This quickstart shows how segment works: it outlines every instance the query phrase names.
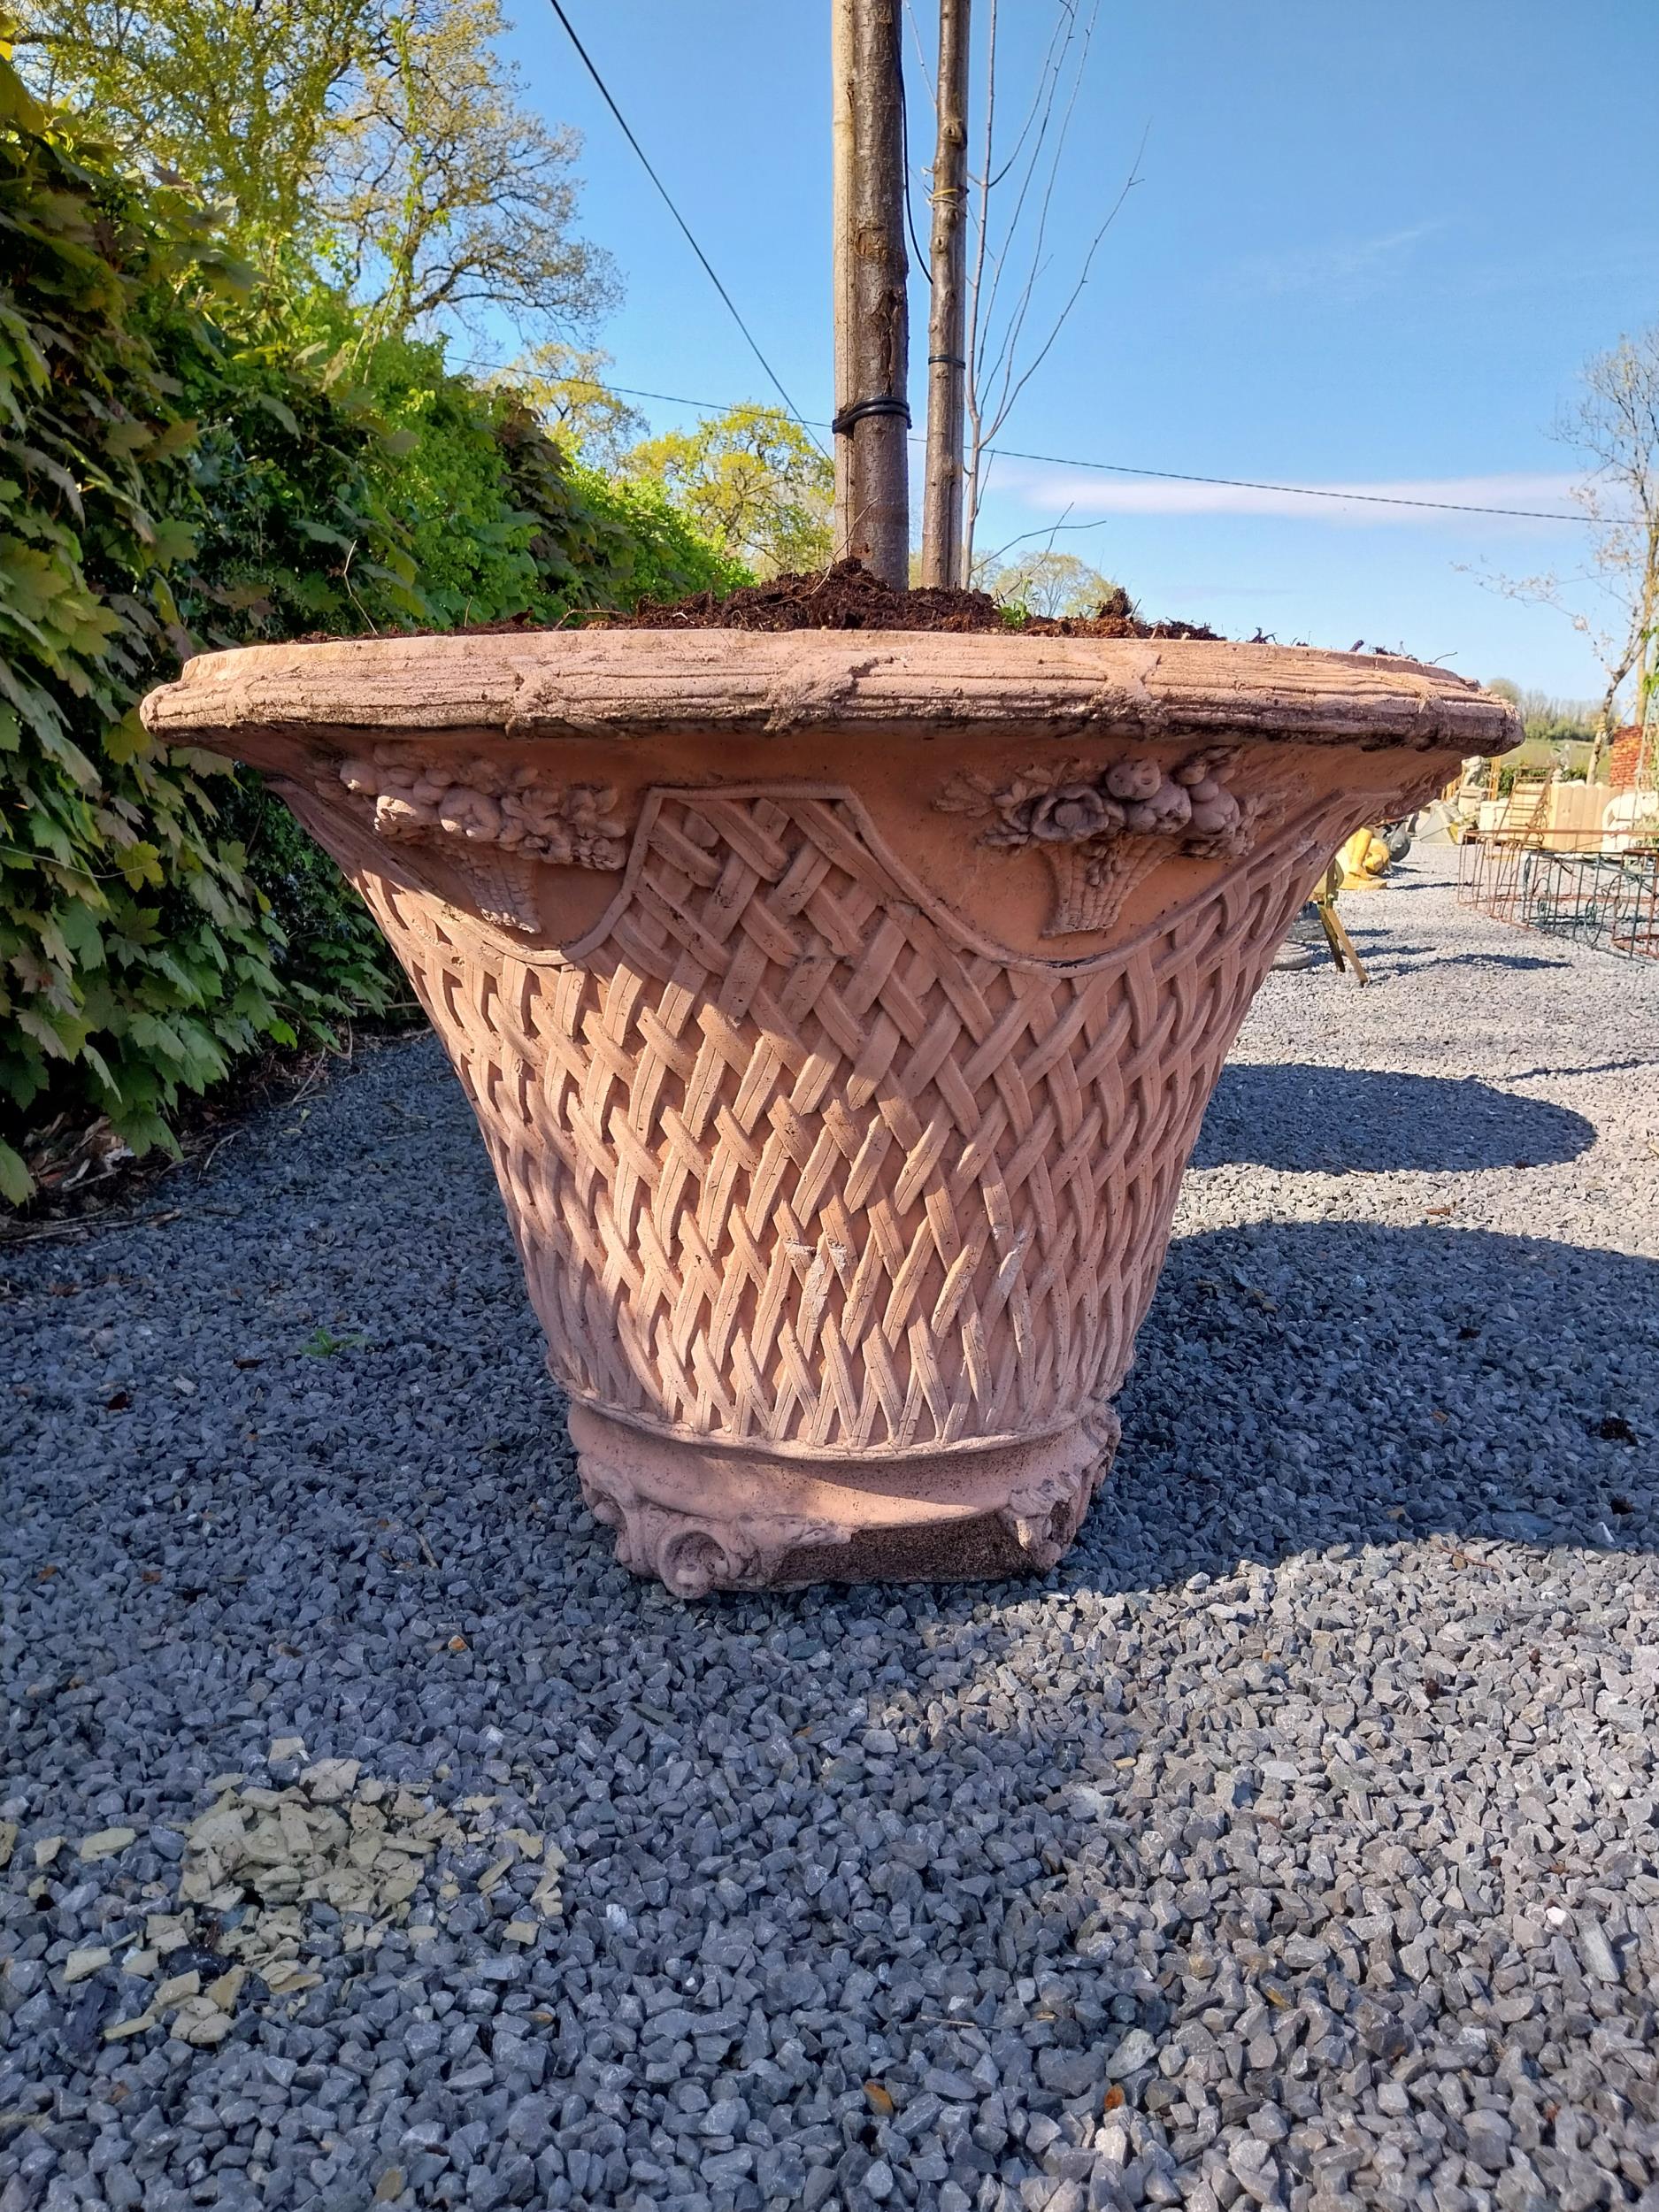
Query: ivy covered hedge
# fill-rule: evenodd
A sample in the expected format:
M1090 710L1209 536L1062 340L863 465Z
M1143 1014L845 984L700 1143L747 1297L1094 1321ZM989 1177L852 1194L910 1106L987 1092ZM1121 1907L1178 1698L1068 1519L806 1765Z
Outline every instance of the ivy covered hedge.
M326 1037L341 1019L384 1009L396 986L380 936L351 892L280 809L211 757L155 744L138 723L136 702L190 650L326 630L342 634L616 604L742 581L667 505L571 466L519 403L448 373L439 347L401 341L365 348L344 302L300 288L280 309L252 302L199 211L174 191L134 184L72 122L34 102L0 49L0 1193L20 1203L30 1189L20 1151L27 1132L55 1114L106 1115L135 1150L170 1141L168 1120L182 1094L207 1089L250 1050Z

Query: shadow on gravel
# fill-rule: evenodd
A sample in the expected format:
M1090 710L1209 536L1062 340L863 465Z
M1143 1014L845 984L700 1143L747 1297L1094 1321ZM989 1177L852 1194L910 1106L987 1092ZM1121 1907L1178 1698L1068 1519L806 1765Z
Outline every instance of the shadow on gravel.
M1367 929L1355 924L1349 931L1356 948L1369 968L1386 960L1428 960L1437 954L1439 949L1433 946L1396 942L1385 928Z
M1594 1125L1570 1109L1501 1090L1473 1078L1451 1079L1289 1063L1228 1064L1207 1113L1191 1164L1200 1169L1238 1163L1296 1171L1356 1172L1468 1171L1565 1162L1586 1151L1595 1140Z
M1508 1072L1505 1079L1512 1083L1563 1077L1579 1077L1623 1071L1637 1068L1659 1068L1659 1056L1650 1054L1639 1054L1621 1059L1591 1063L1536 1067Z
M1167 1586L1193 1575L1340 1547L1388 1545L1431 1534L1623 1551L1659 1551L1659 1263L1610 1252L1482 1231L1342 1224L1269 1224L1187 1237L1174 1244L1119 1407L1125 1428L1116 1467L1061 1577L1109 1591ZM1471 1593L1488 1568L1471 1561Z
M1424 968L1437 966L1461 966L1511 971L1560 970L1572 965L1568 959L1520 955L1467 952L1452 955L1436 953L1423 960L1421 964Z

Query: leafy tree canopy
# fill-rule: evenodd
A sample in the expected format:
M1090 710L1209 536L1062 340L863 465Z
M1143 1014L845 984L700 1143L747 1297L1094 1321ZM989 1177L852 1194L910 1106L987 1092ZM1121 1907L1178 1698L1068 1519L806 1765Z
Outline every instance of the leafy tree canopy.
M616 296L610 257L575 235L577 133L547 127L524 107L516 73L500 54L500 0L19 0L18 60L37 93L96 119L98 128L140 173L185 181L213 204L231 237L271 285L283 272L329 270L365 309L368 337L469 322L486 308L501 311L527 333L585 328Z
M1486 688L1509 700L1520 713L1527 740L1555 744L1589 741L1595 737L1601 711L1595 701L1558 698L1536 688L1520 687L1511 680L1501 677L1491 680Z
M628 449L641 440L649 429L647 419L606 384L605 374L611 365L611 355L600 349L584 349L556 340L531 349L501 373L497 381L518 394L537 413L550 434L582 462L600 468L616 467Z
M759 577L821 567L831 552L833 465L801 426L778 407L745 403L703 421L689 431L673 431L636 444L620 457L625 476L658 490L729 558L745 563Z
M389 956L356 895L255 778L233 779L220 758L157 742L138 720L137 700L196 647L527 614L538 619L748 581L648 485L613 486L568 460L519 398L454 375L434 341L374 336L343 297L312 286L250 313L242 269L186 193L136 180L67 114L46 111L28 93L0 45L0 1196L27 1198L28 1140L60 1115L74 1128L103 1115L135 1149L165 1142L180 1096L217 1084L240 1056L327 1034L333 1022L383 1006L395 988Z
M1104 606L1127 605L1122 588L1075 555L1047 548L975 578L976 583L1005 605L1033 617L1050 618L1095 617Z

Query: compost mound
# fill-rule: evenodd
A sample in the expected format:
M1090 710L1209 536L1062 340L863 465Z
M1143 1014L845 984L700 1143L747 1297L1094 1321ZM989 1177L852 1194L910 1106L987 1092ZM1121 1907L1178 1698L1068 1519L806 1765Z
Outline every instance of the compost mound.
M845 559L819 572L786 574L721 597L705 592L671 604L643 603L633 612L590 618L588 627L657 629L699 628L763 632L873 630L1132 638L1215 640L1217 634L1207 627L1174 621L1150 623L1135 615L1126 593L1117 589L1091 617L1018 618L983 591L927 587L899 591L882 582L855 559Z
M480 635L536 633L558 629L720 629L764 633L876 630L1220 641L1221 634L1208 626L1174 620L1148 621L1136 614L1126 591L1116 587L1091 616L1042 617L1022 615L982 591L926 587L900 590L885 584L856 560L849 557L818 572L785 574L720 597L706 591L673 603L641 602L633 611L584 611L554 625L538 622L525 614L438 630L416 629L410 635ZM313 633L294 641L302 643L331 641L328 633Z

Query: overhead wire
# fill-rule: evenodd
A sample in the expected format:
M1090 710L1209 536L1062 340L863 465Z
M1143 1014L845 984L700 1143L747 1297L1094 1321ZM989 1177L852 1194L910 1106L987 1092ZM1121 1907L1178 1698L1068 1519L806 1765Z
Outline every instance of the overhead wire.
M920 273L925 281L931 283L931 256L923 249L918 234L913 206L908 104L902 97L899 104L901 126L904 215L910 244Z
M1253 490L1318 499L1455 512L1578 523L1586 520L1585 515L1463 502L1437 500L1325 487L1280 484L1257 480L1244 480L1025 451L1006 447L988 446L986 452L1005 457L1143 478Z
M606 104L773 388L795 421L810 432L811 427L798 410L673 198L653 165L578 34L560 0L549 0L549 4Z
M1426 499L1413 496L1233 478L1036 452L993 444L984 449L990 456L1140 478L1252 490L1313 499L1569 523L1585 523L1586 515L1474 503ZM720 413L740 404L574 378L565 382L590 386L595 390ZM803 427L829 427L826 420L795 416ZM925 443L922 433L911 433L911 443Z
M1585 515L1521 508L1233 478L1036 452L992 444L985 449L986 456L1150 480L1257 491L1279 495L1426 511L1574 523L1586 521ZM548 3L627 142L678 226L790 417L807 433L833 427L826 419L806 418L797 407L648 156L575 29L561 0ZM736 403L718 403L614 385L595 383L593 388L674 404L725 411ZM905 204L911 243L925 266L910 208L907 140ZM920 433L911 433L911 442L925 442Z

